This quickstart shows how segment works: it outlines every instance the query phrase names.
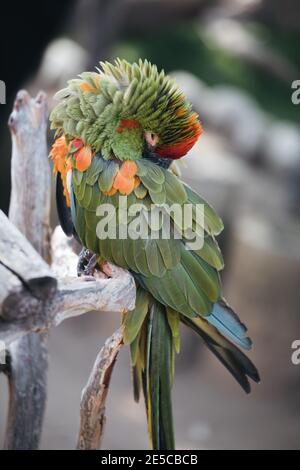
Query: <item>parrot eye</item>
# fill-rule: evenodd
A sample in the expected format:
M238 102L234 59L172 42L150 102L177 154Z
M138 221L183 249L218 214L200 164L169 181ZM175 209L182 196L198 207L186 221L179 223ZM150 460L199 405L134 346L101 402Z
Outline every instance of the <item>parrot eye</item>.
M152 132L147 131L146 133L145 131L145 139L149 146L152 147L156 147L159 141L159 139L158 135Z

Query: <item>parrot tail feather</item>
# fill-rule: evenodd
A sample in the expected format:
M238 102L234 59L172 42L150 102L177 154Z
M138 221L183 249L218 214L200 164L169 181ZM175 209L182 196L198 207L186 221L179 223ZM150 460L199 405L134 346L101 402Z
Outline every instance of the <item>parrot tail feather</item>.
M149 301L149 309L138 336L131 345L131 354L133 367L132 374L134 392L134 396L137 402L140 396L140 391L142 388L144 396L147 414L148 428L149 436L153 450L175 450L172 410L171 392L173 377L174 348L172 335L167 317L166 308L161 304L151 297Z
M223 334L236 344L241 347L247 350L251 350L252 342L250 338L246 336L247 330L246 326L241 322L237 314L227 304L225 300L221 300L214 304L211 314L206 317L207 321Z
M257 383L260 381L259 373L254 365L247 356L225 337L213 326L206 321L206 319L198 317L193 319L181 316L181 321L192 329L202 338L206 345L214 354L231 374L247 394L251 392L251 388L248 377Z

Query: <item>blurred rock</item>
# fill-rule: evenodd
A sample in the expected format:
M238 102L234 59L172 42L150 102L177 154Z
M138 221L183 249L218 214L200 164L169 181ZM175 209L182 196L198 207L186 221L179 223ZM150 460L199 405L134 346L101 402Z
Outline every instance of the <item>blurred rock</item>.
M218 86L212 91L213 97L210 118L211 123L215 123L218 129L222 130L229 139L236 151L245 157L249 159L256 157L259 152L260 147L266 131L266 127L268 123L268 119L264 112L260 110L254 100L246 93L235 88L224 86Z
M300 169L300 130L298 126L288 122L278 121L271 124L266 134L263 146L263 153L267 163L271 168L280 173L288 174Z

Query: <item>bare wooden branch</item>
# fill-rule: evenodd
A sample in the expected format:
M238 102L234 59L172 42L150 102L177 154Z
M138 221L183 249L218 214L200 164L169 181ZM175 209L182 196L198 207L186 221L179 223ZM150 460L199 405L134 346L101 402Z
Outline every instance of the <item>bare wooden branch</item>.
M43 380L45 373L45 367L47 367L47 339L45 335L30 334L21 339L21 348L19 342L13 342L9 350L13 362L8 375L10 396L9 397L8 420L4 445L6 449L38 449L43 421L45 403L46 399L46 388L44 382L40 383L38 380ZM40 351L40 357L35 357L36 351ZM33 381L29 382L30 377ZM23 372L26 367L26 373Z
M9 119L9 124L12 140L11 181L12 185L9 212L9 217L12 222L25 236L37 251L46 261L50 263L50 232L49 225L51 182L51 176L46 137L48 112L46 95L41 91L36 98L31 98L27 91L23 90L17 94L12 114Z
M51 240L52 271L57 277L62 278L73 276L73 277L77 276L77 269L78 257L74 250L74 239L66 236L60 226L57 226L53 232Z
M53 256L53 265L49 267L5 215L0 210L0 222L2 229L0 236L0 339L8 344L31 331L41 332L58 325L66 319L95 310L105 312L123 312L134 308L135 300L135 283L133 278L127 271L108 264L104 268L109 278L83 277L77 278L76 269L78 257L72 250L72 244L59 227L55 229L52 240Z
M107 340L104 346L100 351L96 359L87 384L82 393L80 409L80 427L77 446L78 450L96 450L100 448L106 419L105 416L105 405L110 381L114 365L118 354L123 344L123 338L122 329L119 329Z
M50 186L51 182L49 162L47 156L46 130L47 126L47 100L45 94L40 92L34 100L26 91L20 91L17 96L9 122L12 139L12 151L11 176L12 184L9 217L12 222L26 237L37 251L46 261L50 262L49 229L50 199ZM42 428L42 424L46 400L47 376L47 340L43 335L30 334L23 338L17 343L11 346L10 354L11 358L11 371L9 375L9 387L10 393L5 445L6 449L38 449Z
M14 225L10 222L2 211L0 211L0 224L1 228L0 235L0 269L2 269L0 292L0 299L7 297L13 285L17 286L22 284L28 288L35 296L40 298L47 297L52 289L56 286L56 281L47 263L41 258L33 247L29 242ZM4 275L5 269L9 271L7 279Z

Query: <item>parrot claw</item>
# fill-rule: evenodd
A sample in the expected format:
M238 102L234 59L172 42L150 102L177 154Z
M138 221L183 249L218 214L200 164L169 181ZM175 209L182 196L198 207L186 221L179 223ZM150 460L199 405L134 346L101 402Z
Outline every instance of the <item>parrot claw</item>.
M88 276L93 276L95 270L97 265L97 257L94 253L93 255L88 262L87 266L85 268L85 275Z
M77 267L77 274L79 277L82 276L93 276L97 263L97 257L92 251L85 248L83 248L80 253L78 262Z

